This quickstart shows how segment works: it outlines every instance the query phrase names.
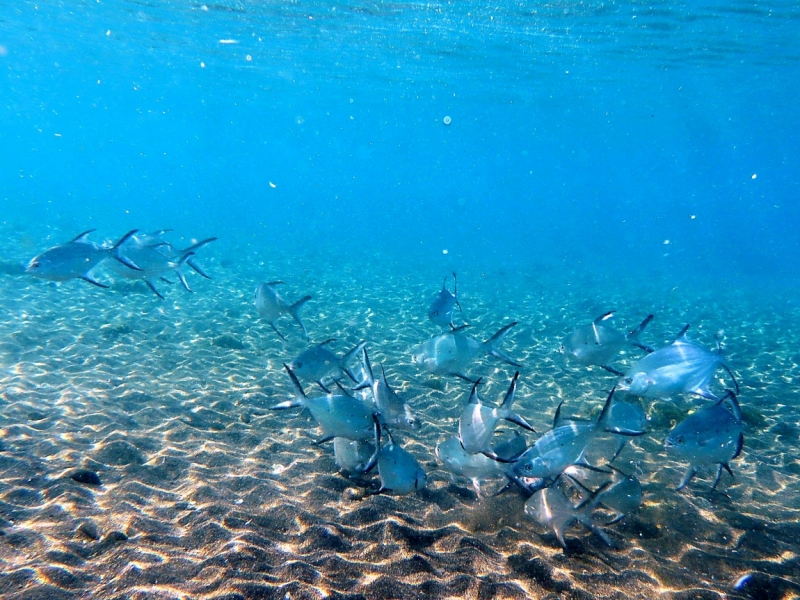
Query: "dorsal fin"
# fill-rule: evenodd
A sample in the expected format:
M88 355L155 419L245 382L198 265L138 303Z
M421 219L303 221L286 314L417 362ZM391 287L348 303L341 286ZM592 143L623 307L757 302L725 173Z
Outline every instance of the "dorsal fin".
M680 342L681 342L687 339L687 332L691 326L688 322L680 331L675 338L673 342L673 343Z
M478 380L474 382L470 395L468 402L468 404L481 404L480 398L478 396L477 390L482 378L478 378Z
M336 338L330 338L318 344L318 347L321 347L326 345L332 342L336 342Z
M557 407L554 417L553 424L553 428L559 427L559 423L561 419L561 411L563 403L563 399Z
M70 243L75 242L81 242L85 241L84 238L89 234L97 230L95 229L92 229L85 231L77 236L71 240L70 239Z
M593 322L594 324L598 324L614 316L614 315L616 311L615 310L611 310L597 317Z

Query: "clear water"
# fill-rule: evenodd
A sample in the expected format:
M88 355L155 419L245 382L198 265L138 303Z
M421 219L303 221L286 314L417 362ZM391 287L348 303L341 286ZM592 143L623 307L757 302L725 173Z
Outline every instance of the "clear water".
M797 517L797 302L800 207L800 8L794 2L344 2L0 2L0 241L2 330L1 451L9 457L0 486L0 530L34 541L6 546L2 593L17 593L16 582L80 596L102 589L109 597L158 583L129 573L158 547L166 564L200 563L217 573L219 585L201 588L202 569L158 593L211 597L228 591L256 597L227 566L202 563L211 555L241 553L241 546L285 545L267 577L253 561L236 564L280 591L380 595L393 580L401 596L414 593L517 594L539 596L571 589L597 596L653 597L655 593L733 594L737 577L755 573L761 592L797 596ZM512 319L521 322L503 348L524 363L520 413L546 431L560 398L574 399L575 414L595 411L614 379L569 365L552 351L571 329L614 307L622 330L655 312L646 340L658 347L689 321L707 347L719 336L743 387L741 402L767 420L749 416L743 461L722 484L734 500L672 491L685 465L668 461L661 448L667 424L629 451L654 499L634 524L615 534L624 548L615 553L594 540L566 558L548 530L521 517L521 504L500 518L497 505L468 497L469 482L451 482L431 453L436 443L451 433L466 392L463 384L418 373L409 362L409 349L437 333L425 313L444 276L456 269L466 317L481 340ZM313 448L316 429L303 415L275 417L264 408L292 393L281 366L306 346L289 319L278 322L288 341L283 344L255 314L251 296L257 282L284 279L287 300L314 295L304 313L314 342L336 337L339 354L363 338L428 426L407 441L432 474L428 494L374 502L374 517L349 504L327 448ZM76 280L57 286L13 273L33 256L92 227L96 241L117 239L129 229L170 229L178 247L213 235L220 238L198 257L213 281L189 275L195 294L158 282L167 299L161 302L143 284L120 281L102 267L97 273L109 291ZM275 486L245 506L254 520L287 502L306 517L276 518L292 534L241 539L234 534L186 548L148 541L144 521L180 539L178 517L158 511L158 503L197 501L198 490L216 489L219 511L243 511L224 483L236 471ZM122 437L140 449L149 466L170 455L191 464L168 482L142 476L138 462L107 465L104 481L145 481L157 501L121 506L128 490L52 512L65 501L45 482L25 501L26 469L48 483L73 466L92 466L98 448ZM449 548L400 543L404 561L431 560L431 572L389 573L382 565L397 559L390 544L379 552L404 514L412 530L464 528L477 559L431 558ZM53 574L53 548L70 553L76 524L91 516L105 533L122 530L139 550L114 548L67 570L84 582L71 588ZM182 434L188 416L214 405L219 425L253 442L242 443L210 426ZM514 370L486 358L475 371L492 380L487 398L498 398ZM352 545L351 550L314 545L305 533L317 519ZM669 526L682 511L693 519L667 534L671 543L636 541ZM196 526L240 531L210 509ZM137 420L134 402L118 403L136 392L156 416ZM562 589L542 574L556 568L566 579ZM766 534L741 515L764 517ZM350 574L345 563L370 573L364 580ZM701 520L707 528L699 541L691 533ZM245 346L224 349L227 334ZM592 540L577 527L567 537ZM304 564L317 575L283 565ZM683 413L700 404L685 398ZM609 571L635 574L612 580Z

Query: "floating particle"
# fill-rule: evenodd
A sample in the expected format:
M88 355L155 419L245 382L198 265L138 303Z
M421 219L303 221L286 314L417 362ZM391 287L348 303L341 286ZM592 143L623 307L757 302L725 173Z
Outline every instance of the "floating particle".
M443 255L447 255L449 253L448 249L443 249L442 252Z
M274 183L270 181L269 184L270 187L274 189L277 187Z
M670 244L670 240L669 239L665 239L667 240L664 240L663 245L668 245Z
M450 125L452 121L451 117L449 116L445 116L443 119L443 123L446 125Z
M757 178L757 174L753 173L755 174L752 174L751 179L754 180Z
M205 69L206 65L205 63L201 61L200 63L200 67Z

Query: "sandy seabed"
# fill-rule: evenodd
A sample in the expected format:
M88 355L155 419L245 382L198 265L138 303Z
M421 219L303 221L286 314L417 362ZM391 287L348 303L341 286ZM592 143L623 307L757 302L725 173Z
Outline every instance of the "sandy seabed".
M213 281L191 277L195 294L161 283L166 300L159 300L143 284L117 283L106 291L77 280L57 286L11 273L0 278L0 596L12 598L588 598L800 598L800 484L798 392L800 381L800 307L790 298L704 291L691 286L626 290L603 278L565 283L561 277L478 270L459 272L459 286L470 335L484 340L509 321L519 321L502 348L524 364L515 407L540 433L548 429L559 401L569 415L596 416L615 378L602 370L574 366L555 350L569 330L614 307L619 329L634 327L649 311L657 315L642 340L662 346L689 320L693 338L710 347L718 334L741 384L746 446L714 494L708 494L714 474L705 469L682 493L674 490L686 466L668 458L662 440L681 415L707 401L642 402L649 417L648 434L629 443L615 464L639 477L646 493L641 510L607 529L613 548L579 525L567 530L568 550L563 552L554 534L524 516L522 495L476 496L470 483L445 473L432 452L437 443L456 433L458 415L470 392L467 382L418 373L409 361L410 348L438 333L425 312L444 274L407 272L382 265L340 265L322 270L314 260L273 256L268 263L241 265L211 253L202 260ZM397 435L428 471L428 488L409 497L363 496L361 489L337 473L330 445L313 445L320 433L306 411L269 411L270 406L293 396L282 365L306 347L298 328L288 317L277 323L288 339L282 342L252 309L252 292L259 281L283 279L287 301L313 294L304 314L312 341L338 338L329 347L340 355L365 338L373 363L384 363L389 380L425 423L421 431ZM487 356L471 371L488 382L481 395L489 401L501 398L515 369ZM639 355L634 349L615 363L622 369ZM720 370L714 389L722 391L726 375Z

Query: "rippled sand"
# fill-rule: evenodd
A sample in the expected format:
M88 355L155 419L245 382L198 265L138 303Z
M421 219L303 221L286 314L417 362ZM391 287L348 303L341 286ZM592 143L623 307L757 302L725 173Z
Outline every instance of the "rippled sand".
M264 264L242 266L225 258L221 246L200 257L213 282L191 277L196 294L161 283L167 301L158 300L143 284L120 283L105 291L77 281L58 286L6 272L0 279L0 594L22 598L403 598L424 597L523 598L800 598L800 498L797 393L800 376L800 310L792 299L699 291L695 287L623 289L611 280L564 281L556 277L466 269L459 273L459 287L470 334L484 340L509 321L519 321L502 348L524 364L516 410L542 433L562 398L567 415L595 416L615 378L602 370L576 367L555 351L563 334L612 307L620 330L634 326L650 311L657 317L641 339L660 346L690 320L694 338L711 347L718 332L742 386L741 401L746 416L744 452L732 465L736 479L724 474L718 492L708 496L713 474L705 470L682 492L673 491L687 465L670 461L661 445L676 416L671 404L647 402L651 431L629 444L615 464L639 475L647 495L640 512L607 529L614 548L578 526L567 531L569 550L564 553L553 534L523 516L523 498L514 493L477 499L469 481L454 479L437 465L432 448L456 430L456 419L470 389L466 382L417 374L409 360L409 349L438 332L424 316L444 274L435 269L418 273L393 265L336 264L320 269L318 259L273 256ZM366 338L373 363L384 362L389 380L426 422L421 432L397 434L430 474L428 488L414 496L368 497L336 472L331 445L314 446L319 433L306 411L269 412L268 406L291 397L291 384L280 366L305 348L298 326L287 318L277 324L289 341L283 343L253 311L252 292L258 282L283 279L287 301L312 293L304 314L311 337L318 342L335 336L331 348L340 354ZM488 378L485 399L501 398L514 369L487 357L471 372ZM98 474L101 485L80 482L82 470ZM684 399L676 405L684 412L704 401ZM733 585L750 573L738 592Z

